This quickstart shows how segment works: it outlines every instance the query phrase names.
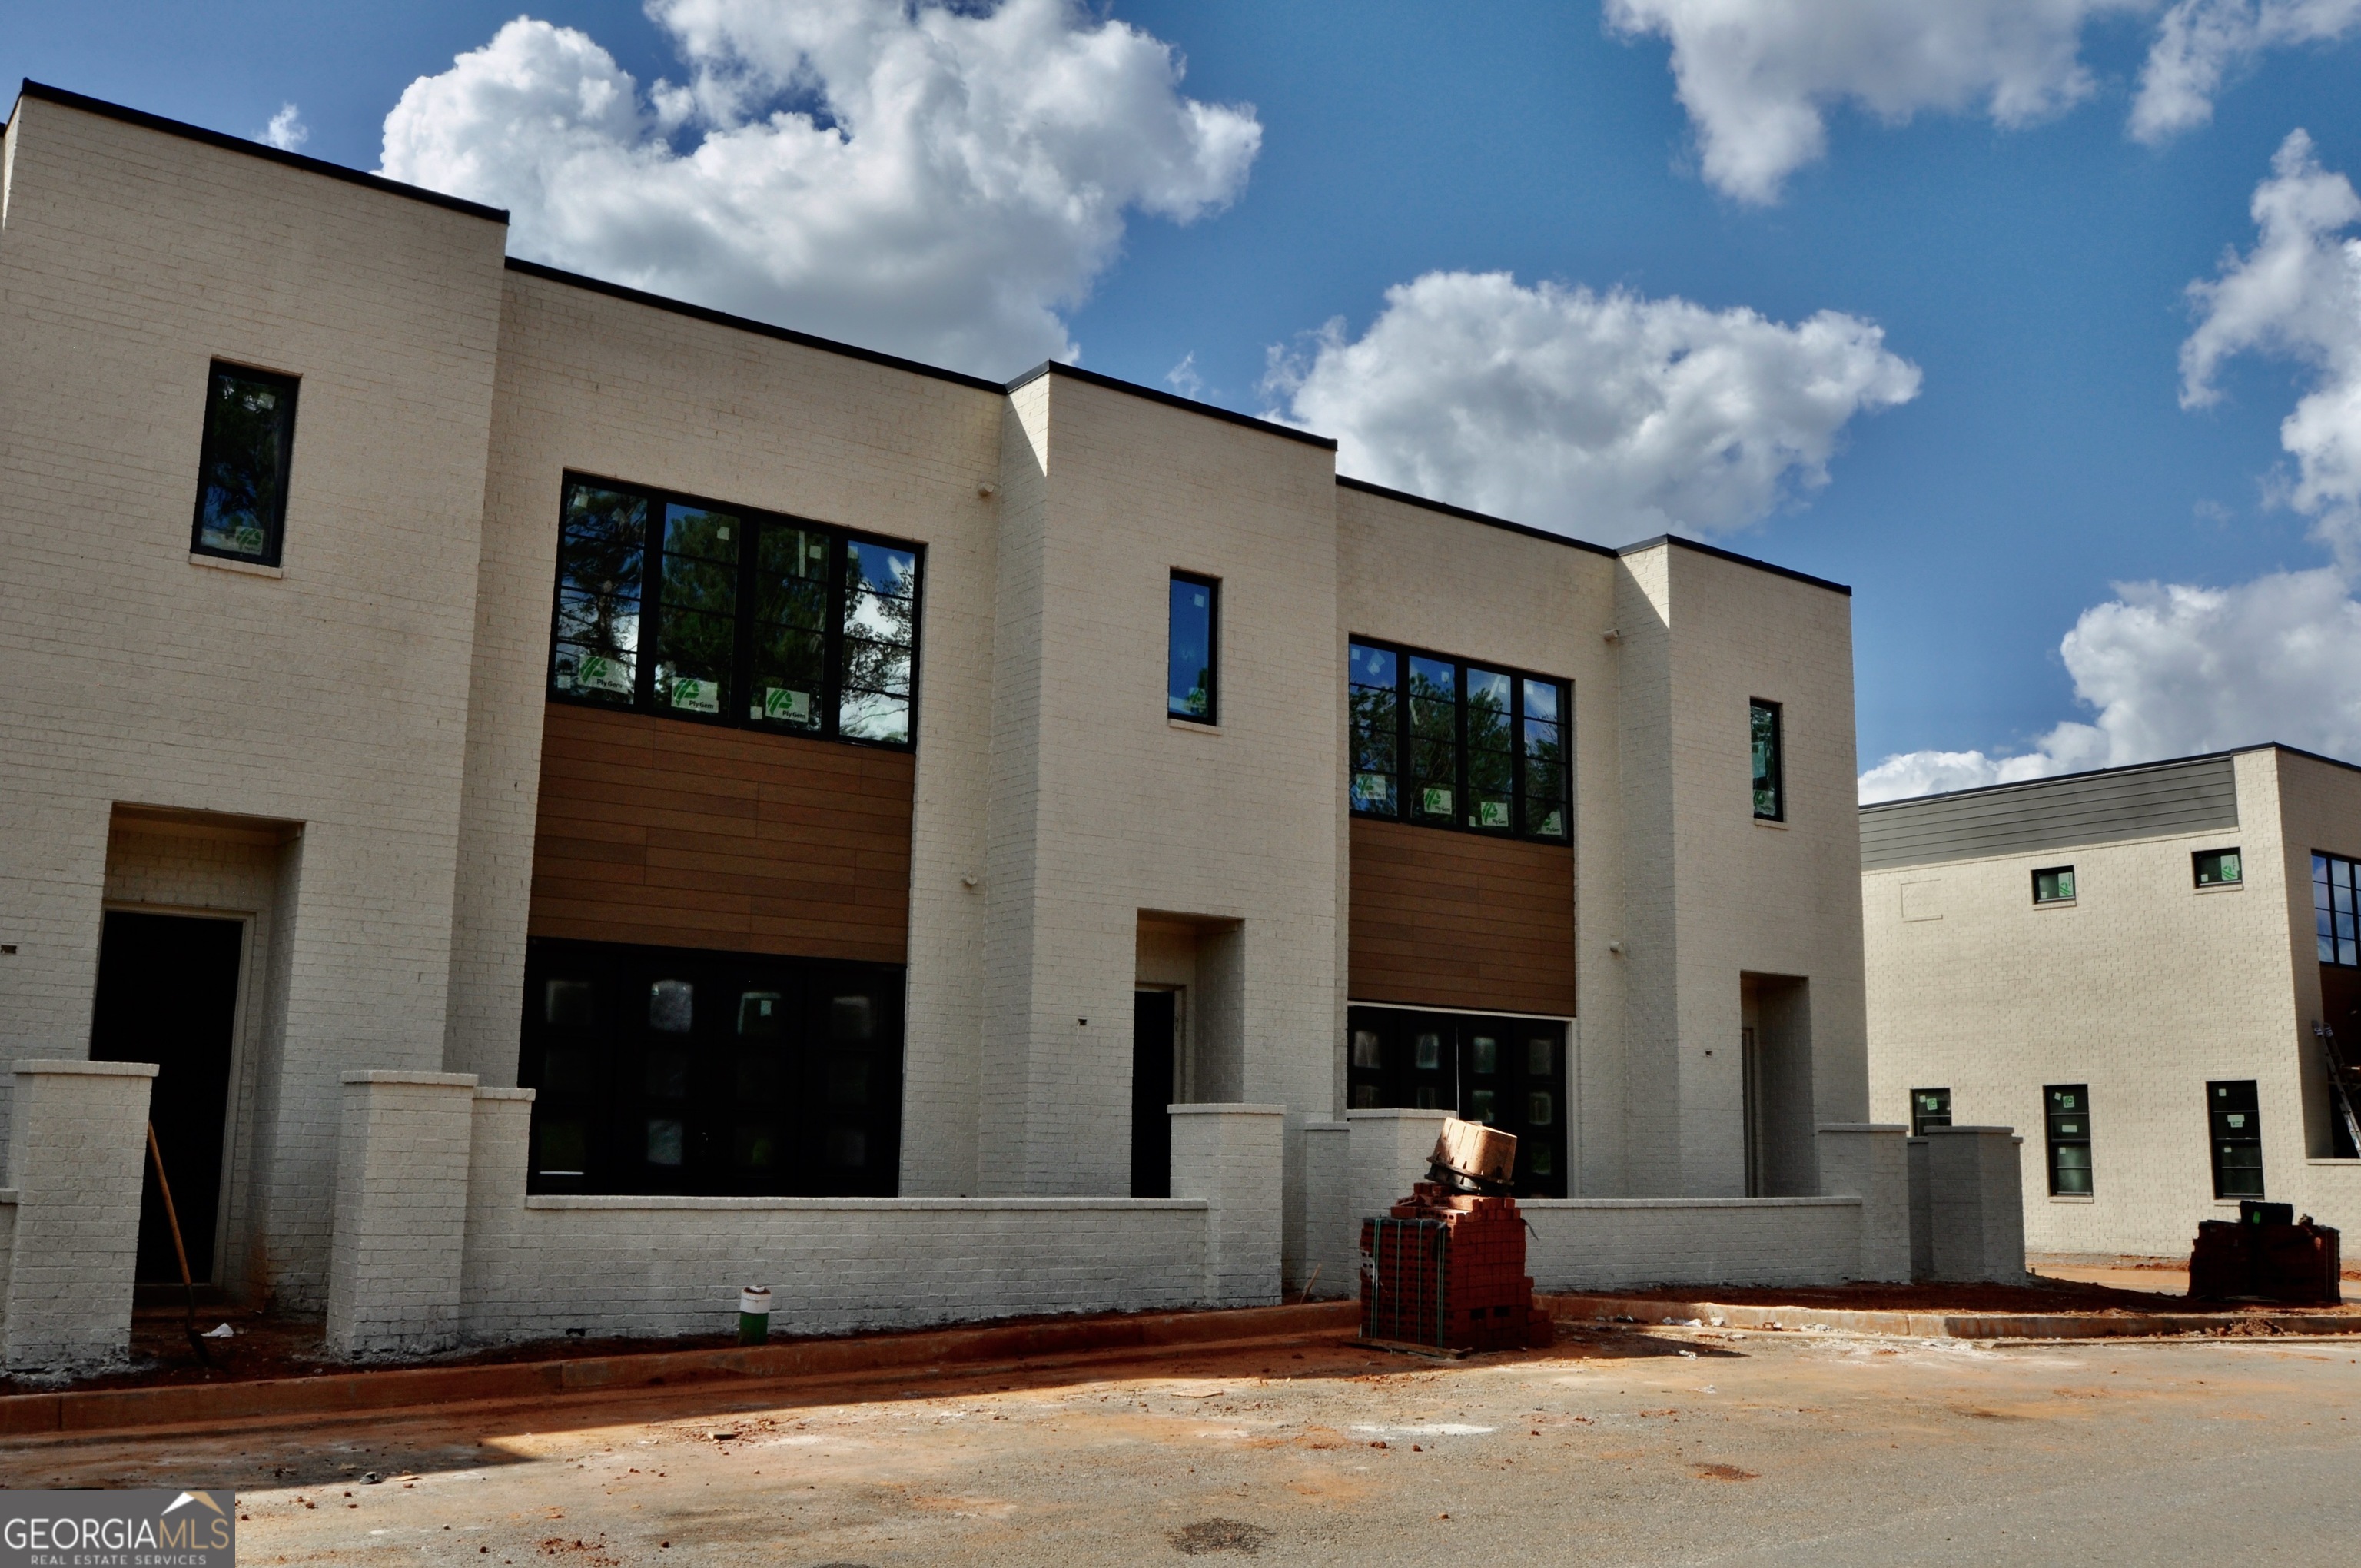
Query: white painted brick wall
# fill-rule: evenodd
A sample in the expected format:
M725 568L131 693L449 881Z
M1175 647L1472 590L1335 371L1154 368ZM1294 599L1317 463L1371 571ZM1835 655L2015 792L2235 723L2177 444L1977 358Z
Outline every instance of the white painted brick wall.
M1519 1202L1529 1225L1528 1271L1542 1290L1607 1289L1664 1284L1765 1286L1827 1285L1855 1276L1861 1253L1862 1200L1856 1197L1752 1199L1531 1200Z
M1862 1200L1859 1256L1848 1277L1865 1280L1906 1282L1912 1278L1911 1194L1906 1158L1907 1127L1902 1124L1826 1124L1817 1129L1820 1178L1823 1196L1855 1196Z
M15 1128L8 1152L7 1187L16 1194L0 1358L10 1370L88 1370L121 1363L127 1353L153 1064L25 1059L15 1064Z
M476 1084L472 1075L358 1070L344 1074L325 1339L331 1355L418 1354L448 1348L458 1343Z
M1202 1200L1207 1204L1203 1248L1206 1270L1202 1299L1225 1308L1278 1304L1281 1290L1282 1208L1286 1108L1279 1105L1224 1104L1176 1104L1170 1107L1171 1133L1171 1188L1174 1198Z
M1941 1281L2021 1283L2026 1276L2021 1167L2024 1140L2010 1128L1957 1125L1926 1129L1931 1277Z

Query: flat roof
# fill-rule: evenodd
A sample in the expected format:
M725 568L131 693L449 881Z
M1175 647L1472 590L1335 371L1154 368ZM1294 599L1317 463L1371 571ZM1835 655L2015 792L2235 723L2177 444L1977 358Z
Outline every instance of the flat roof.
M505 225L511 220L507 211L311 157L71 92L26 78L21 80L19 97L47 102L334 179Z
M2361 765L2280 742L2271 741L2108 768L2091 769L1954 791L1940 791L1857 806L1857 811L1864 814L1939 799L1955 799L2014 791L2026 791L2078 780L2086 780L2110 774L2128 774L2172 768L2194 762L2221 760L2264 751L2281 752L2350 772L2361 773Z

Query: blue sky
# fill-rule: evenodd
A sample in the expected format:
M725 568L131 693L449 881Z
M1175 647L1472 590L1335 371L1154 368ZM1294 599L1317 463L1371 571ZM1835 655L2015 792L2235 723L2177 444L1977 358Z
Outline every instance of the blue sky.
M2334 345L2282 353L2252 332L2221 362L2213 405L2185 410L2179 358L2203 311L2185 291L2258 244L2248 206L2292 129L2308 130L2321 176L2361 175L2361 26L2330 0L2278 0L2326 16L2312 38L2234 60L2206 122L2148 144L2125 128L2161 7L2095 7L2065 38L2085 74L2050 112L2002 126L1975 80L1892 124L1826 86L1826 153L1793 161L1769 196L1708 167L1709 113L1678 99L1671 66L1683 0L1649 0L1612 31L1596 4L1447 5L1430 0L1237 5L1127 2L1101 12L1185 58L1187 100L1251 108L1260 144L1213 175L1149 171L1115 214L1112 248L1074 238L1086 297L1049 306L1083 364L1158 386L1186 358L1196 396L1242 410L1355 419L1345 359L1321 383L1314 331L1341 317L1341 345L1370 333L1392 289L1428 274L1491 273L1795 323L1829 310L1883 329L1883 351L1917 369L1916 394L1865 395L1831 425L1822 488L1804 462L1759 499L1689 529L1731 547L1854 585L1861 761L1925 751L1982 753L1979 763L1904 769L1915 785L1982 782L2012 755L2020 773L2273 736L2361 758L2361 639L2334 537L2336 498L2304 510L2267 499L2268 483L2301 473L2279 424L2336 361ZM27 76L241 135L258 135L284 103L299 104L308 154L377 168L387 115L408 86L492 40L514 6L432 3L351 11L281 3L170 5L86 0L75 7L22 7L0 38L0 76ZM2207 618L2094 621L2079 674L2059 641L2125 581L2231 591L2278 572L2326 572L2309 597L2318 658L2356 675L2313 690L2268 636L2297 611L2238 599ZM559 2L527 14L589 35L640 84L690 78L677 38L631 4ZM898 304L821 289L777 296L788 325L873 342ZM943 356L1038 356L1021 326L964 336L942 326ZM1310 392L1264 380L1274 345L1315 368ZM1607 494L1688 516L1658 474ZM1835 35L1797 44L1811 70L1855 42ZM2094 722L2104 731L2039 746L2060 721ZM659 132L684 151L702 134L695 116ZM1628 537L1639 522L1600 515L1593 537ZM1444 497L1486 506L1499 491Z

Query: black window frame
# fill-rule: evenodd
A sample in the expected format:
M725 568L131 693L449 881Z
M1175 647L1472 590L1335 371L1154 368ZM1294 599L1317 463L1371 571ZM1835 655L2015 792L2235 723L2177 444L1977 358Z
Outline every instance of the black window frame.
M1911 1108L1910 1125L1912 1137L1923 1136L1926 1129L1931 1126L1945 1127L1951 1125L1951 1090L1948 1087L1923 1087L1910 1090ZM1939 1095L1941 1102L1939 1108L1925 1103L1927 1100Z
M1167 718L1217 728L1220 722L1221 659L1221 578L1177 567L1170 569L1168 583ZM1186 583L1207 589L1207 652L1204 674L1207 702L1204 713L1192 713L1175 706L1170 688L1172 623L1171 586Z
M1547 844L1571 844L1573 825L1572 680L1496 662L1470 659L1355 633L1347 637L1347 707L1355 704L1354 651L1364 649L1389 655L1395 660L1392 792L1390 810L1362 805L1361 780L1375 772L1362 769L1360 715L1348 711L1345 794L1350 817ZM1504 827L1483 826L1466 819L1472 803L1468 680L1471 671L1506 678L1511 685L1510 822ZM1453 672L1452 810L1444 817L1412 807L1410 762L1416 745L1410 680L1413 660L1451 665ZM1554 695L1556 720L1535 719L1527 712L1528 683L1550 688ZM1554 725L1558 751L1554 764L1534 755L1529 725ZM1557 767L1561 784L1555 800L1538 799L1530 781L1536 765ZM1556 806L1561 829L1553 835L1532 827L1537 806Z
M926 543L812 519L569 469L560 484L559 548L554 581L544 690L549 700L668 719L899 751L914 751L918 739L928 554ZM559 660L567 572L565 534L571 499L581 486L611 492L643 502L631 690L628 699L620 701L559 685ZM746 531L736 545L729 685L710 714L660 701L656 668L664 643L667 508L733 517ZM807 728L753 717L749 712L759 627L770 624L759 613L760 541L764 530L794 530L826 541L826 562L820 580L824 599L818 633L822 644L818 722ZM842 733L849 670L847 622L852 595L849 578L856 545L908 554L912 558L906 726L901 740Z
M1512 1189L1520 1198L1565 1198L1572 1190L1571 1106L1575 1077L1570 1027L1565 1020L1534 1015L1439 1012L1380 1003L1355 1003L1348 1007L1346 1042L1347 1103L1351 1107L1440 1109L1508 1131L1518 1138Z
M2079 885L2075 879L2075 867L2070 864L2034 869L2029 874L2033 903L2037 905L2068 905L2078 901ZM2041 877L2061 875L2066 879L2065 891L2045 897L2041 894Z
M1784 704L1768 699L1751 696L1748 732L1751 782L1750 794L1753 817L1757 821L1786 822L1784 774ZM1757 767L1757 715L1768 715L1770 730L1768 775ZM1767 775L1772 809L1763 810L1764 781Z
M301 381L300 377L217 358L210 360L205 384L205 411L202 429L198 483L193 503L190 551L193 554L276 568L282 565L285 527ZM269 386L284 400L280 418L278 468L272 478L272 508L265 527L263 548L258 553L247 553L205 543L206 504L219 446L214 414L218 400L217 388L225 377Z
M2224 849L2193 851L2191 856L2192 885L2199 888L2235 886L2243 884L2243 856L2239 847L2233 846ZM2225 858L2235 862L2236 875L2220 876L2221 863ZM2213 861L2216 874L2209 880L2206 874L2206 863Z
M2264 1199L2266 1188L2259 1116L2258 1080L2209 1080L2206 1086L2210 1163L2216 1200ZM2249 1169L2254 1173L2251 1191L2233 1184L2231 1175ZM2252 1149L2251 1165L2243 1159L2233 1161L2234 1152Z
M2312 850L2312 855L2316 932L2316 956L2320 964L2339 968L2361 968L2361 861L2325 851Z
M2089 1086L2085 1083L2044 1085L2043 1102L2050 1196L2087 1197L2095 1195L2095 1179ZM2061 1183L2061 1172L2078 1168L2084 1184L2078 1189ZM2061 1152L2079 1148L2082 1154L2079 1167L2061 1161Z

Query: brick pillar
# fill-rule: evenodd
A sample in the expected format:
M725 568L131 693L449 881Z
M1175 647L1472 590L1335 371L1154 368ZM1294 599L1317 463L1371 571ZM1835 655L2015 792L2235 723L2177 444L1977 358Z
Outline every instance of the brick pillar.
M1924 1136L1912 1136L1906 1142L1906 1163L1909 1189L1910 1277L1914 1281L1933 1280L1931 1184L1927 1141Z
M346 1358L425 1353L457 1344L476 1084L475 1075L381 1070L345 1072L338 1141L326 1333L328 1354Z
M535 1091L528 1089L480 1088L474 1090L461 1285L460 1328L465 1343L505 1335L512 1321L507 1291L521 1277L530 1282L533 1271L521 1258L529 1161L531 1112Z
M1171 1191L1175 1198L1202 1199L1210 1202L1205 1255L1205 1299L1212 1305L1226 1307L1268 1306L1280 1301L1285 1110L1277 1104L1172 1104Z
M126 1360L129 1343L149 1102L157 1065L81 1060L19 1060L16 1065L6 1174L15 1212L5 1291L5 1363L10 1370L97 1370Z
M1938 1281L2021 1283L2026 1279L2021 1181L2021 1139L2007 1126L1953 1126L1925 1129L1927 1160L1932 1277Z
M1394 1203L1409 1196L1413 1184L1426 1178L1433 1147L1450 1113L1440 1110L1384 1109L1347 1112L1345 1119L1349 1130L1348 1180L1350 1205L1347 1216L1349 1245L1357 1257L1360 1220L1386 1213Z
M1311 1296L1328 1299L1351 1294L1355 1275L1355 1221L1351 1210L1348 1124L1342 1122L1312 1122L1302 1128L1304 1272Z
M1820 1125L1817 1135L1821 1193L1829 1196L1857 1196L1861 1200L1860 1256L1852 1278L1883 1282L1907 1281L1911 1277L1911 1198L1906 1157L1907 1128L1904 1124L1834 1124Z

